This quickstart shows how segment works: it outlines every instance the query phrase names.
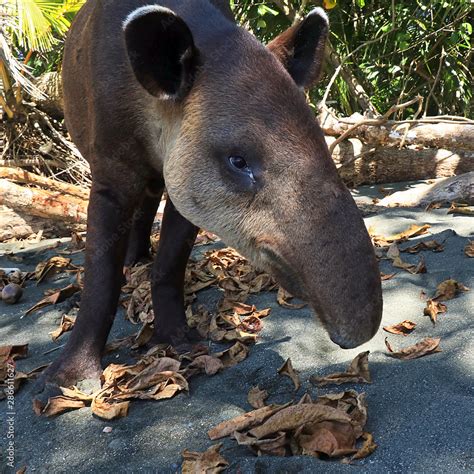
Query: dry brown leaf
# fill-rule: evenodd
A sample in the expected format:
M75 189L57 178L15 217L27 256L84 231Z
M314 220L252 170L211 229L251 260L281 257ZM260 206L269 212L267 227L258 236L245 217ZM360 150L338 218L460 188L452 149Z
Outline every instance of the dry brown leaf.
M402 261L401 257L395 257L392 261L392 265L397 268L400 268L405 270L412 274L426 273L427 269L423 257L421 257L417 265Z
M459 214L473 216L474 214L474 209L464 205L453 203L452 202L451 206L448 211L448 214Z
M375 230L371 227L369 229L369 233L372 238L374 245L381 247L387 246L394 242L401 242L406 240L412 237L420 235L425 234L431 226L427 224L421 226L414 224L404 231L397 234L392 235L388 236L383 236L375 234Z
M409 360L418 358L435 353L441 352L441 349L439 348L440 338L426 338L414 345L408 347L396 352L394 352L386 337L385 342L386 346L389 352L389 356L403 360Z
M295 438L304 455L318 456L322 453L330 457L338 457L354 453L358 450L355 447L357 438L351 423L347 422L324 421L307 424L302 426Z
M405 320L395 325L388 326L384 326L383 329L385 331L393 334L406 336L412 332L415 328L417 324L409 320Z
M51 258L44 262L40 262L37 266L35 270L35 277L38 284L44 279L48 276L56 273L65 271L71 269L78 270L78 267L71 264L71 259L60 256L56 256Z
M288 406L288 405L269 405L243 414L220 423L210 430L208 431L208 435L211 440L219 439L228 436L237 431L242 431L257 425L284 408Z
M290 309L300 309L306 306L306 303L296 304L290 303L289 301L294 297L282 287L279 287L277 295L277 301L280 306Z
M299 405L294 405L281 409L275 414L271 416L262 424L251 429L248 434L259 439L281 431L288 431L293 430L307 423L312 423L326 421L333 421L345 423L350 423L351 419L349 415L331 407L315 404L303 404Z
M396 274L397 273L385 274L381 272L381 280L384 281L392 279Z
M360 394L353 390L348 390L340 393L331 393L318 397L315 403L322 405L329 406L350 415L352 425L354 428L357 438L361 436L365 425L367 421L367 406L364 392Z
M0 346L0 383L4 382L7 376L8 368L8 364L17 359L26 357L28 353L28 343L23 345L14 345Z
M204 372L208 375L213 375L223 369L223 363L219 358L208 355L202 355L195 358L188 367L188 369L198 369L198 372Z
M25 316L50 305L54 305L60 303L64 301L79 291L80 291L80 286L71 284L64 288L63 289L55 290L37 303L32 307L25 312Z
M395 258L400 256L400 251L397 244L394 241L389 247L386 254L387 258L391 259L395 259Z
M237 364L244 360L248 355L249 351L248 347L240 342L236 342L233 346L223 352L212 354L217 357L222 361L224 368L228 368Z
M447 311L447 306L444 304L436 300L430 299L428 299L426 303L426 307L424 309L424 315L429 316L434 326L435 323L436 325L437 319L437 315L439 314L446 313Z
M239 445L246 445L251 449L259 456L263 455L282 456L286 456L288 453L288 438L287 433L283 432L276 433L276 434L269 438L261 439L257 439L246 433L235 432L233 435Z
M474 258L474 241L469 240L467 245L465 247L464 251L465 255L471 258Z
M462 292L466 292L469 291L469 288L453 279L448 279L439 284L436 291L435 295L433 299L440 301L444 301L452 299L456 296Z
M364 441L362 447L352 456L351 460L361 459L366 457L370 455L377 449L377 445L374 441L373 435L369 433L365 432L361 435Z
M36 415L50 417L58 415L63 413L67 411L74 410L82 408L86 406L86 402L82 400L74 399L64 396L56 396L48 399L48 400L45 406L40 400L36 399L33 400L33 408L36 414Z
M126 401L117 403L110 403L100 398L96 397L92 400L91 409L93 414L101 418L106 420L110 420L124 417L128 415L128 411L130 402Z
M311 376L310 381L321 386L332 384L353 383L371 383L371 379L368 364L368 359L369 351L366 351L357 355L353 360L345 372L334 373L324 377Z
M261 408L265 406L265 401L268 397L268 392L265 390L260 389L259 386L255 386L250 389L247 396L247 399L249 403L252 407L256 409Z
M300 388L301 384L299 377L297 373L294 369L290 358L288 358L284 364L278 369L278 373L281 375L289 377L292 381L295 387L295 391L296 391Z
M417 244L413 246L408 247L402 250L402 252L407 252L412 254L417 253L424 250L430 250L434 252L440 252L444 250L444 246L435 240L427 240L429 241L424 241Z
M66 332L71 331L74 326L75 320L75 318L67 315L63 315L61 319L61 322L59 327L54 331L50 333L51 336L53 341L56 341L60 336Z
M216 474L226 469L229 464L219 453L219 452L223 444L217 444L209 448L203 453L186 450L182 453L183 458L182 469L182 474Z

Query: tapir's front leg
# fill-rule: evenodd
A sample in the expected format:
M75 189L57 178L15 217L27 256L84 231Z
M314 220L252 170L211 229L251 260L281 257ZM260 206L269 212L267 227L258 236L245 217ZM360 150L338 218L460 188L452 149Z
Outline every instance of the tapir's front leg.
M184 282L186 265L192 249L199 229L180 215L169 198L168 199L164 213L158 251L154 264L152 274L152 294L155 317L155 332L152 343L165 342L176 344L187 341L189 335L186 323L184 303Z
M105 185L94 181L91 192L89 205L84 287L81 300L80 311L73 330L65 348L57 360L51 365L38 382L37 391L43 390L45 384L69 386L83 379L98 378L101 373L101 357L116 311L122 279L122 269L132 220L133 210L138 198L138 193L133 190L132 185L122 187Z

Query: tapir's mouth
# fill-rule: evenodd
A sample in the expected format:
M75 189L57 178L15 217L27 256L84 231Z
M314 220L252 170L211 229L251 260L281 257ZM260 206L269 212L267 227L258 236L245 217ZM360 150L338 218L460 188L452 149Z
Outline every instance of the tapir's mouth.
M301 275L289 264L286 261L281 255L271 248L266 247L261 250L264 255L264 260L269 263L271 273L280 285L293 296L303 300L307 300L304 289Z

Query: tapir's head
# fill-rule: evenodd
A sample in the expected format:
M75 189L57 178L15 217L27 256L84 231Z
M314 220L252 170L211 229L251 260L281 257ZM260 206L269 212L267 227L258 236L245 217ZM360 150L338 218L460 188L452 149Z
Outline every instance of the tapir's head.
M213 231L257 265L273 274L283 287L313 305L333 341L344 348L352 348L369 340L379 328L382 308L380 276L370 239L355 203L339 177L322 133L306 101L304 90L316 81L320 73L328 29L327 17L321 9L316 9L304 19L264 47L251 35L219 16L219 22L211 14L206 23L191 16L185 21L170 10L155 6L143 8L131 15L125 24L125 37L131 63L138 82L173 114L173 139L168 141L164 166L165 180L169 196L181 214L196 225Z

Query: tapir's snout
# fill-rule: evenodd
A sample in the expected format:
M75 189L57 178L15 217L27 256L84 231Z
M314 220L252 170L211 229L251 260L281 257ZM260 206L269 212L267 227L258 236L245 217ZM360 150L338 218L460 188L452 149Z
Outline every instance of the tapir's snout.
M294 214L295 221L292 225L290 215L286 216L283 240L266 238L262 239L266 256L265 260L270 263L271 271L282 286L295 296L302 298L310 304L327 331L332 341L344 349L354 348L370 340L378 330L382 315L382 297L380 273L372 244L359 210L347 189L341 184L335 184L337 192L331 192L323 201L311 206L307 204ZM268 250L270 244L274 249ZM320 189L322 197L324 190Z

